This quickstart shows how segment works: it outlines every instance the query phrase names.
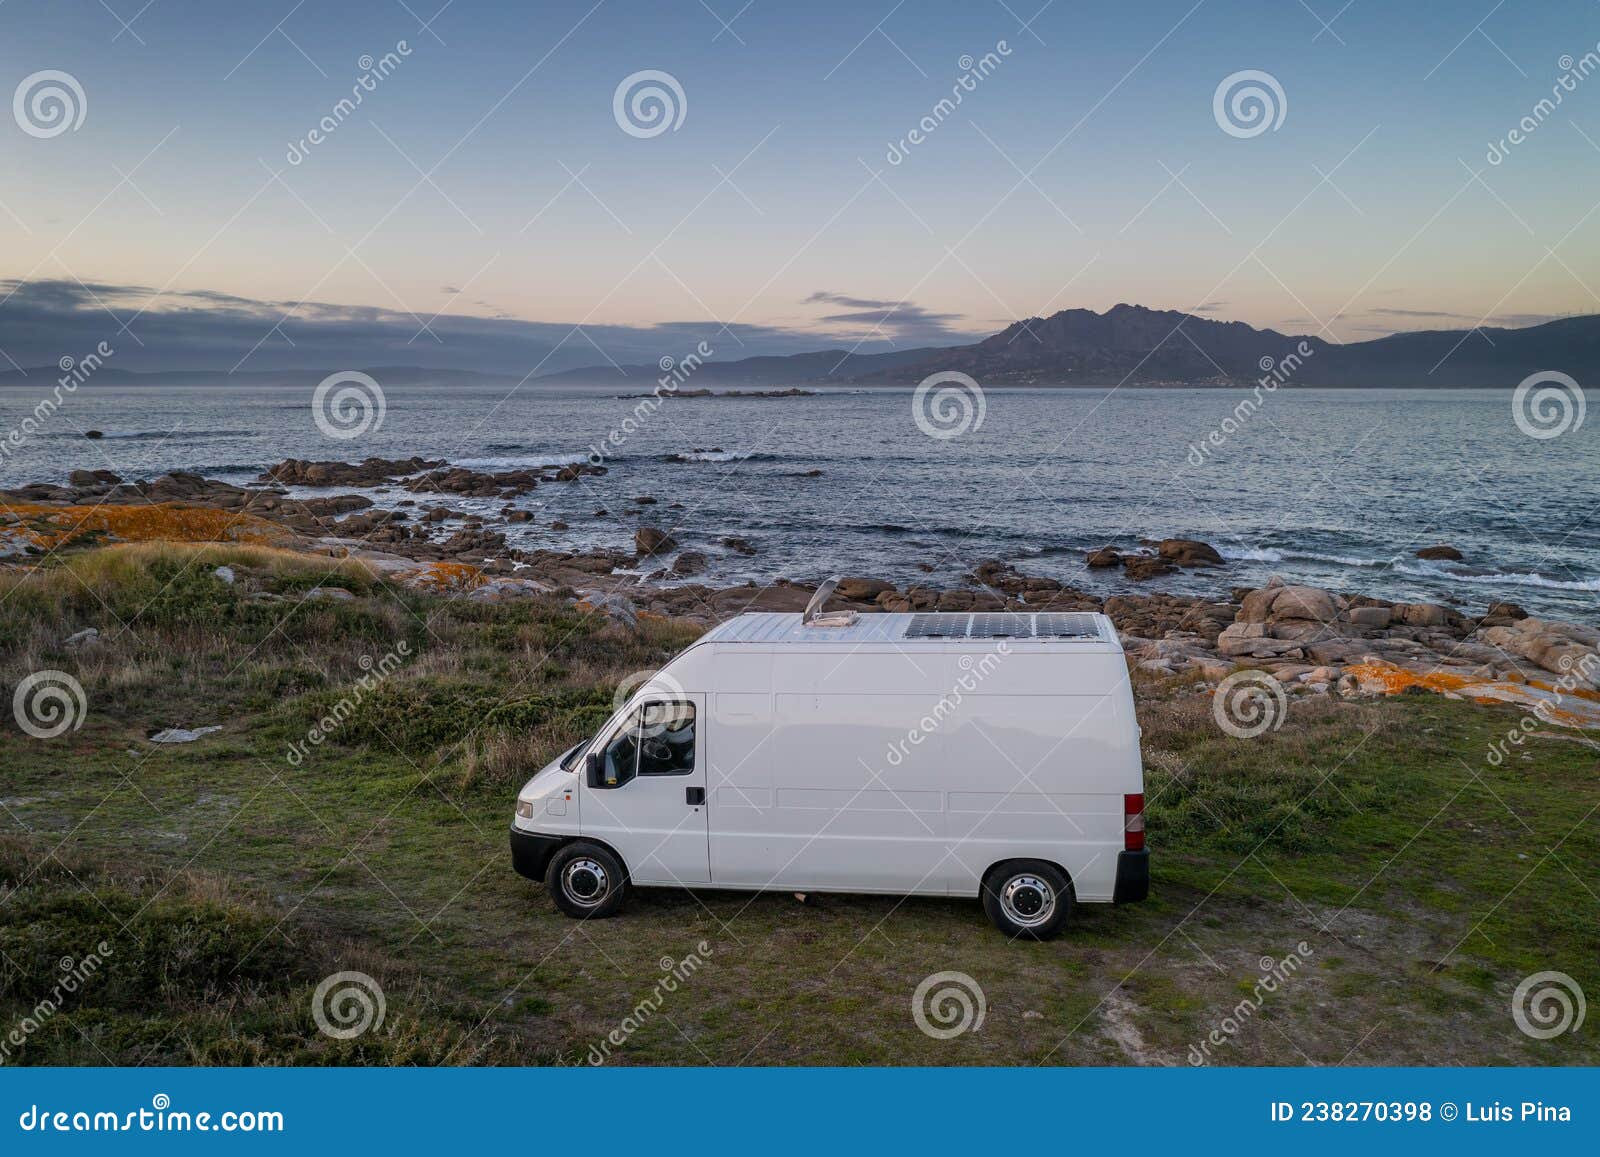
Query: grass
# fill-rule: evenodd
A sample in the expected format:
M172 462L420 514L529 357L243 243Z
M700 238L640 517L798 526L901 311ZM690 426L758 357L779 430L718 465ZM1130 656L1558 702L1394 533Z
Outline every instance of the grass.
M1558 969L1600 994L1600 766L1593 747L1548 732L1498 767L1485 757L1512 714L1426 695L1369 703L1294 698L1284 728L1247 741L1227 737L1212 723L1209 697L1169 684L1140 689L1154 880L1146 905L1082 908L1067 935L1046 945L1007 942L969 901L830 896L803 907L787 895L639 890L621 919L579 924L556 913L540 889L510 872L504 836L515 786L607 715L616 683L687 645L695 631L655 619L630 632L552 600L490 604L391 589L362 566L250 546L145 544L96 549L0 582L0 670L8 688L35 670L63 670L81 683L89 709L78 729L37 740L5 718L0 737L0 1040L4 1063L580 1063L631 1014L637 1021L608 1064L1185 1063L1212 1032L1214 1063L1600 1064L1595 1025L1543 1042L1524 1036L1511 1018L1511 991L1529 973ZM941 970L968 973L986 997L983 1027L947 1041L924 1036L910 1016L913 989ZM386 997L383 1025L347 1041L319 1032L311 1011L318 983L341 970L374 976ZM1244 1018L1235 1016L1263 969L1295 953L1304 966ZM643 1017L636 1013L670 964L696 953L704 964ZM101 967L47 1011L67 958L78 966L104 942ZM160 727L223 725L194 745L161 748L145 738ZM353 600L301 599L314 586L343 586ZM92 625L101 641L69 649L64 638ZM325 742L307 744L310 729L337 715Z

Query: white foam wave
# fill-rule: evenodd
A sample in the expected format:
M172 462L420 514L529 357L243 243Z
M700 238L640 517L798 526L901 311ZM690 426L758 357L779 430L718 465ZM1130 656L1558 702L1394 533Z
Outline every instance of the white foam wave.
M584 453L568 454L513 456L460 459L452 459L450 464L474 470L499 472L524 469L536 469L586 463L589 457Z

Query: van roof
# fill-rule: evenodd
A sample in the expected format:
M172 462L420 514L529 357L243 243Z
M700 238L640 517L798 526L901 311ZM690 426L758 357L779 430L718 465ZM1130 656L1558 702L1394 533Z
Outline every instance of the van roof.
M815 643L889 643L925 646L939 644L1004 640L1059 644L1119 644L1118 636L1106 615L1090 612L976 612L972 613L865 613L847 625L804 624L799 613L750 613L725 621L701 638L700 642L788 644Z

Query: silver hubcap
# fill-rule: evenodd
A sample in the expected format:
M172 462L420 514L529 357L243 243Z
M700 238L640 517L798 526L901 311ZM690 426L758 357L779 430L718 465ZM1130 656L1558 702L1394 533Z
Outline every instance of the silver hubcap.
M594 907L604 900L609 890L609 877L604 867L594 859L583 857L574 860L565 866L562 873L563 889L572 901L584 907Z
M1000 892L1001 907L1008 919L1020 927L1029 928L1038 926L1048 922L1054 913L1057 901L1055 890L1048 882L1032 874L1019 874L1007 880Z

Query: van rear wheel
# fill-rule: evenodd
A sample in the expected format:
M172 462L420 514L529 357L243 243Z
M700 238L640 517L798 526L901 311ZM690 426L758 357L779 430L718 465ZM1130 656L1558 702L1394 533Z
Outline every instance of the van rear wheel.
M582 919L599 919L615 915L623 906L626 890L626 880L622 865L612 853L596 844L579 841L563 846L553 856L546 872L545 885L558 909L572 917Z
M1068 922L1075 902L1075 895L1071 881L1058 867L1042 861L1020 860L1003 863L993 868L984 880L981 894L985 911L994 925L1009 937L1045 940L1055 937Z

